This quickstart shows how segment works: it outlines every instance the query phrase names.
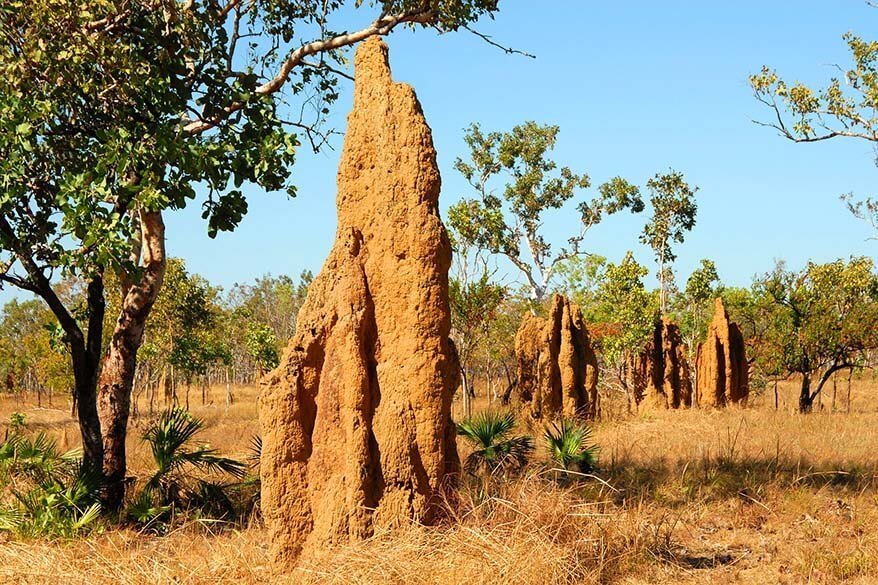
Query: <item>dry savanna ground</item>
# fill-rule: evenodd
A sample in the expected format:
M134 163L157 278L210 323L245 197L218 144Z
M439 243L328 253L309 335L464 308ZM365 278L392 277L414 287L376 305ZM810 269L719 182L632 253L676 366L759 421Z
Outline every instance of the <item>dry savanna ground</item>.
M714 412L686 411L633 416L615 414L595 426L595 440L601 447L599 473L558 484L551 473L536 464L515 481L495 482L486 491L466 486L443 527L407 527L349 547L329 551L284 577L270 575L265 532L256 520L243 527L191 522L162 537L115 529L67 542L0 542L0 583L148 584L171 583L388 583L411 584L444 583L753 583L877 583L878 574L878 383L855 379L848 413L845 384L839 383L835 413L827 396L822 409L807 417L794 413L795 386L781 383L777 412L772 391L752 401L751 408ZM191 409L208 423L202 438L229 454L244 457L256 428L255 389L238 388L234 405L226 406L223 391L215 390L212 405L195 400ZM67 447L75 446L76 432L67 404L39 408L6 396L0 406L4 421L12 411L24 412L30 429L48 429ZM144 468L149 458L135 430L131 443L133 472ZM135 429L143 426L143 416L134 422Z

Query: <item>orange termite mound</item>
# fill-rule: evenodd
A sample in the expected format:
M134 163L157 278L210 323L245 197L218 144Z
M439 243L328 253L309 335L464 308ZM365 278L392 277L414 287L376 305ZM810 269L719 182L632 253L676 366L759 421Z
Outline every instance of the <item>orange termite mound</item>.
M686 352L678 326L665 317L657 322L652 336L643 351L638 355L629 356L626 365L627 383L637 405L640 410L690 407L692 403L692 388L689 364L685 356Z
M431 133L412 87L392 82L386 45L376 37L363 43L356 52L354 100L338 174L338 228L334 245L299 314L296 331L278 368L266 378L260 402L262 438L262 508L269 530L273 555L279 566L291 566L301 554L326 545L367 538L378 529L412 522L429 523L436 517L444 484L460 468L450 414L453 394L459 383L458 359L449 338L448 272L451 260L449 239L438 212L440 178Z
M729 404L745 403L749 392L748 366L745 353L744 339L738 326L730 320L723 303L719 297L716 301L714 316L708 330L706 341L698 346L696 365L696 395L699 406L721 408Z
M593 418L597 414L598 404L597 390L598 374L598 364L579 307L560 294L553 297L550 313L546 319L526 314L515 338L515 350L518 366L518 378L517 395L519 401L527 407L532 418L536 420L548 420L560 416L568 417L581 416Z

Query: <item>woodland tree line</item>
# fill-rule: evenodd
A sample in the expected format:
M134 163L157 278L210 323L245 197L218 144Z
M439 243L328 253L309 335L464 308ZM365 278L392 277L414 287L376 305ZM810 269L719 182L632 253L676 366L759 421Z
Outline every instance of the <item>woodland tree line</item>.
M839 410L847 406L842 396L825 397L824 389L833 376L872 368L878 343L878 277L870 258L854 258L793 269L781 262L746 287L723 285L714 262L705 258L682 284L670 283L666 315L678 323L692 363L696 346L704 339L716 297L721 297L731 316L741 327L746 343L753 392L772 392L777 381L794 377L802 382L802 404L809 408L821 394ZM277 365L282 350L295 331L296 315L305 298L312 275L307 270L298 277L266 275L249 284L236 284L226 291L187 269L182 259L170 259L165 284L146 330L135 377L134 394L149 412L195 403L230 404L237 385L255 384L262 375ZM628 391L624 368L626 355L639 352L647 342L660 311L660 289L646 286L649 269L628 253L616 263L598 255L578 256L561 263L550 291L564 294L581 307L602 364L601 387L604 396L624 399ZM463 369L462 401L479 395L498 402L507 402L516 382L514 338L524 312L545 312L549 300L535 302L525 286L500 284L486 271L468 282L459 273L451 278L452 329ZM0 314L0 374L6 393L28 395L42 405L66 405L73 383L68 351L54 317L39 300L12 300L4 305ZM63 288L72 306L83 292L82 283L69 279Z
M153 315L145 330L134 382L135 396L145 399L150 413L173 405L188 406L190 401L231 403L234 399L234 386L255 383L260 376L277 365L280 351L295 329L296 316L313 275L306 270L297 279L284 275L259 277L251 284L236 284L226 291L201 276L190 273L181 259L171 258L168 263L164 288L153 309ZM61 331L52 315L40 301L14 299L5 304L0 315L0 366L7 393L31 393L39 404L56 404L69 398L73 382L68 351ZM76 307L76 296L82 294L83 284L69 278L63 288L66 302ZM207 394L212 386L226 389L222 394ZM105 327L105 337L113 329Z

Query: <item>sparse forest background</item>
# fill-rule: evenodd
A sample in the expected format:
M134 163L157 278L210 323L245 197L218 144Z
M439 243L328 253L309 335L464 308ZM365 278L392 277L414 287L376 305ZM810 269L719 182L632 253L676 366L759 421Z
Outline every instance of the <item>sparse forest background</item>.
M153 316L146 330L135 379L136 405L145 399L150 413L176 405L189 405L193 399L206 403L205 388L216 386L228 390L222 397L210 396L211 401L233 402L235 387L256 384L260 376L277 366L280 353L295 331L296 315L304 300L313 275L307 271L297 277L267 275L250 284L237 284L225 291L199 275L188 272L182 259L170 259L163 292L153 310ZM35 400L39 406L59 406L70 403L73 379L63 335L51 313L40 300L14 300L5 303L0 314L0 367L7 394ZM70 278L62 287L67 301L75 307L83 284ZM113 327L107 326L105 336L109 335Z

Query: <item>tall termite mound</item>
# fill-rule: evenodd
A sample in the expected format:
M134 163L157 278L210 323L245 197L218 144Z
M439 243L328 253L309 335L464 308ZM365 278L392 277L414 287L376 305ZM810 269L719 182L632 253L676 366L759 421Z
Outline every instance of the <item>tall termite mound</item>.
M690 407L692 403L692 388L689 364L686 358L686 349L677 326L664 316L655 326L653 333L642 352L628 357L626 365L626 382L637 406L641 409L660 408L660 409Z
M526 314L515 338L515 350L518 367L518 381L517 394L519 401L527 407L531 416L537 420L546 420L560 416L570 417L579 416L594 417L597 412L597 394L598 366L596 356L591 346L588 333L579 307L561 295L554 295L548 319Z
M731 321L721 299L717 297L713 319L709 327L706 340L698 347L696 363L696 398L700 406L721 408L727 405L745 402L749 392L748 366L745 353L744 339L738 326Z
M414 522L431 523L436 515L443 485L460 468L450 414L452 398L460 380L457 356L449 337L448 270L452 259L449 238L439 216L440 177L430 131L412 87L392 82L386 45L377 38L365 42L356 50L354 99L338 174L338 229L333 247L298 316L296 331L277 369L266 378L260 403L262 438L262 508L269 530L274 559L289 567L302 553L327 545L367 538L378 529Z

